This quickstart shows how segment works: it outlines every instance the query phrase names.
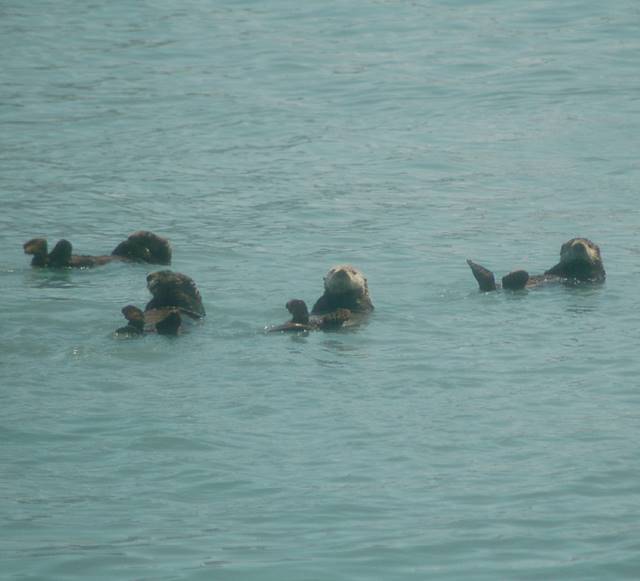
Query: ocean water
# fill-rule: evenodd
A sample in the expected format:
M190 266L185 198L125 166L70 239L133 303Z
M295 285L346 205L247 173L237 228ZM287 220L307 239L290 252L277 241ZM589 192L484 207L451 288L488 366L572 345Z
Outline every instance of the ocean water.
M0 578L25 581L74 579L163 580L640 579L640 313L639 137L640 133L640 6L636 1L468 0L151 1L5 0L0 5L0 290ZM208 314L205 324L178 338L115 339L123 305L148 301L145 277L155 266L117 263L91 270L33 270L21 244L31 237L68 238L78 253L104 254L138 228L168 236L174 248L173 269L190 275L200 288ZM288 298L316 301L329 266L347 261L365 272L376 309L368 323L357 330L300 336L264 334L265 326L285 321ZM481 294L465 262L470 257L502 275L515 267L540 272L556 263L561 243L575 236L587 236L600 245L608 277L605 285Z

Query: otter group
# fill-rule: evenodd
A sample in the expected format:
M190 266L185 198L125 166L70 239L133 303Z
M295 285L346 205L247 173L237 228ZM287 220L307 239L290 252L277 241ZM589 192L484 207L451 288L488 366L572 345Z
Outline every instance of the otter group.
M206 315L199 292L193 280L184 274L165 270L148 274L147 285L153 297L146 306L144 311L132 305L123 308L122 312L128 323L116 331L116 335L137 336L150 332L167 335L176 335L181 333L185 322L200 320ZM35 267L62 268L90 268L118 261L166 265L171 263L172 254L171 247L167 239L148 231L137 231L118 244L109 255L77 255L72 253L72 244L64 239L57 242L52 251L48 253L48 244L46 238L35 238L28 241L23 245L24 253L33 256L31 265Z
M267 328L267 332L307 332L315 330L335 330L356 325L364 320L374 309L369 292L367 280L361 271L351 265L341 264L330 269L324 277L324 293L316 300L310 314L305 302L300 299L290 299L285 306L292 316L290 321ZM188 324L202 320L206 316L199 290L189 276L163 269L147 276L147 285L152 297L143 310L133 305L127 305L121 310L128 324L116 330L116 335L134 337L149 333L165 335L179 335ZM501 284L496 282L494 273L471 260L466 260L482 292L487 292L501 289L517 291L554 283L569 285L604 282L606 276L599 247L587 238L573 238L562 245L559 262L542 274L532 275L523 270L513 271L501 278ZM31 263L33 267L80 268L99 266L114 261L138 262L167 265L171 262L171 247L166 239L148 231L137 231L119 244L109 255L73 255L71 244L66 240L60 240L49 254L46 238L35 238L24 243L24 253L34 256Z

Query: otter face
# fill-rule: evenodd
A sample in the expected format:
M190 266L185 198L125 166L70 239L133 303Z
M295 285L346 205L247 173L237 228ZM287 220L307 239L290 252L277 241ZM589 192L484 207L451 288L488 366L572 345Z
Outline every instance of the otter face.
M602 266L602 261L599 247L588 239L582 238L574 238L563 244L560 253L560 260L561 264L566 264L576 262L581 262L593 265L598 265Z
M357 313L368 313L374 309L369 294L367 280L361 271L350 265L337 265L330 269L324 278L324 293L315 303L312 310L312 315L324 315L341 308L350 310Z
M350 265L337 265L330 269L324 278L324 283L325 291L331 295L337 295L350 294L358 296L364 295L367 291L367 281L363 274L356 268Z
M560 262L545 273L561 277L568 281L587 282L603 282L606 276L601 257L599 247L589 240L585 238L575 238L568 241L562 245L560 255Z

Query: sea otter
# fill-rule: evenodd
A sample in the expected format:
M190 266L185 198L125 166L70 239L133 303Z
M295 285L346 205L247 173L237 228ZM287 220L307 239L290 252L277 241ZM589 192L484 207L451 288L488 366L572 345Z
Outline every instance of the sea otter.
M310 312L314 315L324 315L340 309L347 309L353 313L363 314L371 312L374 308L369 294L367 280L359 269L349 265L337 265L330 269L324 278L324 293L316 302Z
M152 264L171 264L171 248L167 240L149 231L139 231L132 234L115 248L110 255L72 255L72 246L70 242L64 239L58 241L52 251L48 253L47 239L37 238L30 240L23 245L24 252L33 256L31 265L38 267L71 267L82 268L98 266L115 261L146 262Z
M501 287L510 290L521 290L527 288L533 288L547 283L558 282L570 285L581 283L603 283L606 276L599 247L591 241L585 238L573 238L562 245L560 252L560 260L557 264L540 275L531 275L523 270L514 271L503 277ZM481 291L493 291L499 287L492 272L471 260L467 260Z
M298 299L292 299L287 302L285 306L292 315L292 319L286 323L268 328L267 332L307 332L313 330L333 330L342 327L351 317L351 310L340 308L328 314L319 316L310 317L306 303L302 300Z
M120 328L116 331L116 335L138 336L148 332L153 332L166 335L176 335L181 333L185 323L201 320L206 315L200 294L193 280L186 275L166 270L151 273L147 277L147 286L152 295L152 299L147 304L144 311L132 305L128 305L121 310L128 322L126 326Z

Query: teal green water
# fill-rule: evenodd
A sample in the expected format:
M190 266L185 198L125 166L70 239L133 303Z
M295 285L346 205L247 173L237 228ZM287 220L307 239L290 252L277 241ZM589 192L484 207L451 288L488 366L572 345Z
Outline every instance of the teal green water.
M640 577L640 384L639 243L640 9L637 2L467 1L222 1L58 2L4 0L0 6L0 283L2 291L0 353L0 579L99 579L159 580L636 579ZM107 253L129 233L142 228L167 236L174 246L173 268L195 278L208 314L205 325L175 340L152 335L133 342L113 339L125 303L146 303L146 265L113 264L91 271L44 271L31 268L21 246L29 237L68 238L79 253ZM366 272L376 310L368 325L355 331L292 336L263 334L264 326L289 318L283 304L292 296L314 302L329 266L350 261ZM502 274L519 266L538 273L555 264L561 243L577 235L600 244L608 276L603 287L551 288L523 293L480 293L464 261L469 257Z

